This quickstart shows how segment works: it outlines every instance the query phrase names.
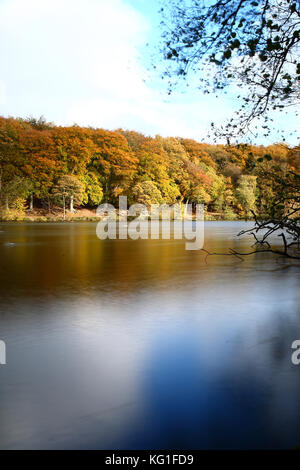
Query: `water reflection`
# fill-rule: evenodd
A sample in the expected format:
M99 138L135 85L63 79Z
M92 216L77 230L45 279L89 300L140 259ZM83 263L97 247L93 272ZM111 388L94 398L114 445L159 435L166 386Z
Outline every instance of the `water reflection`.
M277 272L278 263L272 258L249 257L242 263L230 258L211 258L205 263L203 253L186 251L181 240L101 241L95 237L95 224L3 225L0 234L0 338L6 340L8 365L0 368L0 448L288 448L298 445L300 366L292 366L290 348L294 339L300 338L299 268ZM249 241L234 238L241 227L240 223L206 223L206 249L223 251L230 247L246 249Z
M268 403L263 384L249 371L239 371L238 375L230 365L231 356L237 352L230 346L216 342L212 358L209 350L201 349L199 338L192 330L184 329L170 336L162 337L154 352L147 377L144 393L146 400L147 417L136 438L129 446L138 448L187 449L205 448L210 449L227 449L266 448L270 446L269 437L266 431Z

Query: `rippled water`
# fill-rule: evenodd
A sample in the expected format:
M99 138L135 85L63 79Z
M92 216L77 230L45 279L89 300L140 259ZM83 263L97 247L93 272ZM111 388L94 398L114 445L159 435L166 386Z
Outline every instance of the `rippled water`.
M300 336L299 280L300 268L289 266L270 255L247 256L243 262L233 257L205 257L201 251L185 251L185 240L98 240L94 223L69 224L1 224L0 231L0 337L7 344L7 365L0 366L0 448L241 448L286 448L300 446L300 367L291 363L291 343ZM231 247L247 251L252 241L247 237L236 239L236 233L246 225L241 222L206 222L205 227L205 248L223 252Z

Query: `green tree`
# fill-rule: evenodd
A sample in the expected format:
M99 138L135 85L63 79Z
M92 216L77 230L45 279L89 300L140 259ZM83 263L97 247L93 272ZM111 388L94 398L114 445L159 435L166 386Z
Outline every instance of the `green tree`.
M238 185L236 190L237 196L238 201L242 204L244 210L247 217L251 216L251 212L255 211L256 207L256 177L247 175L242 175L238 181Z
M100 177L95 171L93 172L89 171L84 177L83 180L85 184L85 193L84 202L87 203L92 206L95 206L100 204L103 198L103 189L100 181Z
M36 118L32 116L29 117L25 119L19 118L18 119L19 122L29 124L31 128L34 128L38 130L46 130L53 129L55 126L53 122L47 122L44 116L40 116L39 119Z
M143 181L138 183L134 186L132 190L135 200L135 202L143 204L149 208L152 204L160 204L164 201L161 193L154 182L150 181Z
M3 195L5 203L5 209L8 210L11 208L19 210L19 208L22 213L25 208L26 199L30 193L31 189L31 182L28 178L22 177L16 175L6 182L3 188Z

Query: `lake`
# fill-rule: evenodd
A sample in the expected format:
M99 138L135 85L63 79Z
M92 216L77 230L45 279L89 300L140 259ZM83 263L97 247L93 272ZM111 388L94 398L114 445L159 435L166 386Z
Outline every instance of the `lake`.
M7 365L0 365L0 449L133 449L288 448L300 446L300 367L291 362L291 343L300 337L300 267L287 267L288 262L268 254L249 256L242 261L234 257L212 256L205 259L203 251L185 251L185 240L98 240L94 223L52 223L46 224L0 224L0 339L6 342ZM231 248L248 251L252 242L251 237L236 238L236 234L251 222L205 222L205 246L208 250L224 252Z

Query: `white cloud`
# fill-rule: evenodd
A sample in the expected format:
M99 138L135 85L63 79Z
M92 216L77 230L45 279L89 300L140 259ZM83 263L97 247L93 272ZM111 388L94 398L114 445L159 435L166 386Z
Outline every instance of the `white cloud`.
M147 75L139 55L139 49L145 43L151 26L146 18L122 0L60 0L4 0L0 5L0 53L2 60L0 80L7 83L6 102L2 109L3 114L16 116L45 115L47 119L63 124L77 123L112 128L120 127L137 129L146 133L169 135L201 136L201 132L215 116L217 108L210 100L202 100L202 108L191 102L185 103L185 97L180 100L170 99L166 102L165 97L153 89L144 81Z
M0 79L7 82L8 94L7 111L12 114L36 113L40 111L44 114L50 113L60 121L64 120L67 108L78 100L100 98L112 94L116 97L120 95L124 86L128 99L134 93L143 93L144 89L138 80L133 81L134 74L130 69L134 65L136 53L135 44L140 41L148 27L144 19L133 9L125 5L119 0L51 0L4 0L0 5L0 44L1 64Z
M112 129L120 127L138 130L147 134L176 135L199 138L205 136L211 121L222 121L231 114L233 102L229 99L220 101L210 96L203 96L195 91L169 98L159 91L160 85L152 87L150 81L145 80L148 76L142 55L144 44L153 33L153 18L144 16L123 0L1 0L0 5L0 96L0 114L26 117L32 115L37 117L41 115L59 124L73 124L90 125Z

